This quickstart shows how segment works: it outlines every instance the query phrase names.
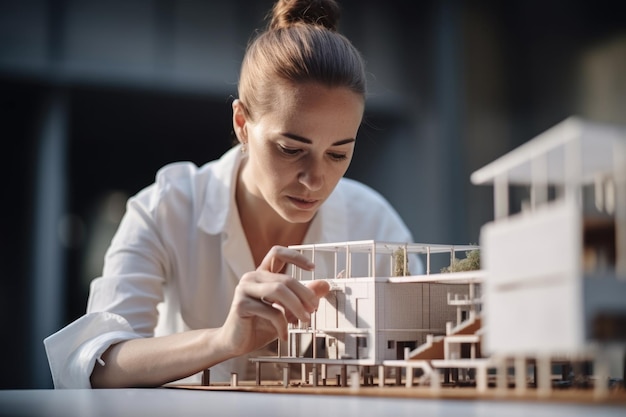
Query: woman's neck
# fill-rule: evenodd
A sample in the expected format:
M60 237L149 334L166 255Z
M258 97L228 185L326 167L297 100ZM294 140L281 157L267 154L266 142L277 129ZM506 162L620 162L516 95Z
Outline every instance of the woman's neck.
M291 223L286 221L275 212L264 200L249 193L239 175L237 182L236 196L235 197L242 228L245 234L256 266L258 266L272 246L278 245L285 246L302 244L310 223Z

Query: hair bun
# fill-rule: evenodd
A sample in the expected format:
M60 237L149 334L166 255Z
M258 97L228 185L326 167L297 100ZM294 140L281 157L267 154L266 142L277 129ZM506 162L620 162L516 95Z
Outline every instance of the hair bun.
M277 0L271 12L271 20L269 25L269 29L276 29L288 27L298 23L308 24L322 26L333 31L337 31L340 15L340 8L336 1L332 0Z

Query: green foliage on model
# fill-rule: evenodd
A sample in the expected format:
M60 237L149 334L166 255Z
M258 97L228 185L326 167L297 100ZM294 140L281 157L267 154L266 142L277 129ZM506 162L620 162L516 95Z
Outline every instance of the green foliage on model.
M480 269L480 251L477 249L475 249L470 251L466 252L466 257L463 259L458 259L456 258L452 261L450 266L441 269L441 273L458 272L478 270Z
M404 247L400 247L394 251L393 257L394 259L394 276L406 276L410 275L408 264L408 260L406 257L406 251Z

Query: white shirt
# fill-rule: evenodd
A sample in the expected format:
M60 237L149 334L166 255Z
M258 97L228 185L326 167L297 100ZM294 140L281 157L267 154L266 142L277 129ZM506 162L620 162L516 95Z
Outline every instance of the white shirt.
M256 268L240 221L235 202L236 177L241 158L239 147L235 147L218 159L199 168L192 163L184 162L167 165L157 173L156 182L128 200L127 211L106 254L102 277L92 280L86 314L44 340L55 388L90 388L90 376L96 361L112 344L133 338L159 336L193 329L221 327L228 313L235 289L241 276ZM312 222L303 243L338 242L369 239L394 242L412 242L412 235L397 213L382 196L370 188L353 180L343 178L320 208ZM250 364L246 356L221 363L211 368L211 381L228 381L232 372L249 375ZM322 276L333 267L316 258L316 276ZM419 273L422 265L418 262L411 267Z

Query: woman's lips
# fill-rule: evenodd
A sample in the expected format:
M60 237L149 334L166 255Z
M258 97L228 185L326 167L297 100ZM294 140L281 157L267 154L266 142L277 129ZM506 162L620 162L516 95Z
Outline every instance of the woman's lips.
M304 199L296 197L290 196L289 198L292 203L297 207L301 209L310 209L316 206L318 200Z

